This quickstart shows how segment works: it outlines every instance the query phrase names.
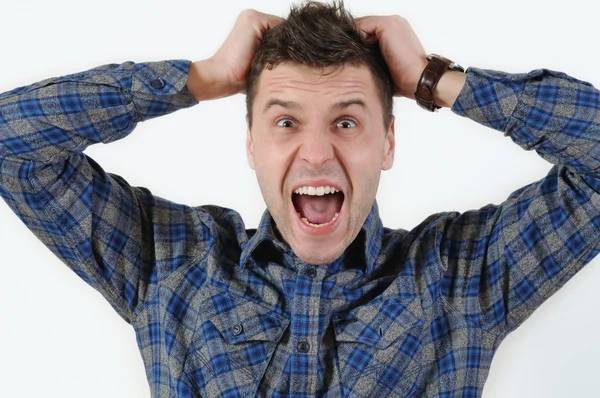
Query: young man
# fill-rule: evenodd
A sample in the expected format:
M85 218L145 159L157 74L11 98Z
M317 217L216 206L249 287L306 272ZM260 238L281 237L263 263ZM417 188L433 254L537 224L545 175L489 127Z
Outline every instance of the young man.
M517 76L472 68L465 74L442 57L427 55L406 21L399 17L365 17L355 21L339 7L309 3L292 11L286 20L252 11L242 13L226 42L211 59L195 63L184 61L114 64L16 89L0 96L0 194L42 242L104 296L135 329L153 396L480 396L493 354L502 340L597 253L599 203L597 118L598 94L593 87L562 74L543 70ZM428 111L443 106L504 132L525 149L533 149L555 165L547 176L514 192L504 203L474 211L435 214L410 231L383 228L374 200L381 171L392 166L395 147L392 95L414 98ZM207 100L244 92L247 96L247 152L268 208L257 230L246 230L237 212L213 206L189 207L171 203L106 172L82 151L93 142L111 142L129 134L138 122Z

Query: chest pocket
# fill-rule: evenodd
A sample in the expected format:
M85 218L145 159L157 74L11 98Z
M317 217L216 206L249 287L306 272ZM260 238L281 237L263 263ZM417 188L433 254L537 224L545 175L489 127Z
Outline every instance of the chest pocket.
M217 391L221 392L232 389L242 396L254 396L275 349L289 324L289 320L272 310L243 298L222 293L212 295L201 307L196 328L184 367L184 371L200 396L212 396Z
M351 392L350 396L363 396L410 397L416 395L420 382L422 348L421 331L424 322L421 316L420 302L416 300L409 301L397 298L393 298L361 306L347 312L338 314L332 319L335 334L337 363L342 383Z

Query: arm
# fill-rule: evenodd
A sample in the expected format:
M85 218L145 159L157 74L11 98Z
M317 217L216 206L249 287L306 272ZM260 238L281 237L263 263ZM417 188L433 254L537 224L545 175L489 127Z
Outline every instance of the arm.
M545 178L514 191L500 206L489 205L481 209L453 215L445 226L441 239L441 258L443 266L440 287L449 304L477 325L502 336L515 329L540 305L597 255L600 245L600 128L599 119L600 109L599 92L589 84L560 73L546 70L537 70L527 74L509 74L470 68L467 83L454 105L453 111L502 132L525 150L533 150L554 165Z
M148 295L149 281L159 277L157 264L185 251L183 246L175 248L172 253L162 250L160 240L153 244L153 224L157 224L157 231L161 233L160 225L171 219L183 224L191 223L189 209L154 197L146 188L133 188L121 177L106 172L82 151L88 146L100 142L108 143L126 137L139 122L189 106L195 102L185 88L189 63L185 60L144 64L128 63L98 67L80 74L50 79L0 95L0 194L12 210L47 247L81 277L104 296L123 318L129 321L136 305Z
M467 74L447 72L438 85L435 95L438 105L453 106L453 111L504 133L525 150L533 150L554 165L546 177L515 191L501 205L491 205L461 214L450 212L434 232L439 260L433 281L449 311L462 313L469 322L498 336L504 336L522 323L538 307L596 255L600 248L600 93L589 84L557 72L537 70L527 74L511 74L470 68ZM425 52L406 21L398 17L368 17L361 20L362 28L378 40L396 83L396 93L411 98L425 64Z
M23 222L49 249L88 283L103 295L125 320L131 321L140 305L153 297L157 284L178 267L202 255L210 238L210 218L199 209L178 204L156 197L146 188L130 186L122 177L105 172L100 165L83 153L85 148L96 143L109 143L125 137L133 131L137 123L193 105L199 100L216 98L240 92L244 84L245 61L249 68L257 37L280 19L255 12L245 12L238 20L230 36L212 59L191 64L187 61L175 61L101 66L82 73L50 79L0 95L0 195ZM239 64L231 65L232 54L238 57Z

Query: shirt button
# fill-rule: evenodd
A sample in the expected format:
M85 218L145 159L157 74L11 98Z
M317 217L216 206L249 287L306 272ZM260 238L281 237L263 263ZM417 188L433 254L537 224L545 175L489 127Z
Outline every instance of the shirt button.
M165 85L164 81L161 79L157 79L150 81L151 88L158 89L162 89Z
M309 343L305 341L302 341L297 344L297 350L301 353L305 353L309 352L310 347Z
M234 325L232 329L232 334L235 336L242 334L243 328L242 324L236 324L238 325Z
M317 275L317 270L313 267L311 267L306 270L305 275L310 278L315 278Z

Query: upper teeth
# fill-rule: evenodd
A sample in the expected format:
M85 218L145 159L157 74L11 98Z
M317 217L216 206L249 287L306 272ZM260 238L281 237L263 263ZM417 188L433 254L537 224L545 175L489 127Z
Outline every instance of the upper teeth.
M307 186L302 186L295 190L293 193L303 195L322 196L326 194L332 194L340 191L335 188L328 186L321 186L317 187Z

